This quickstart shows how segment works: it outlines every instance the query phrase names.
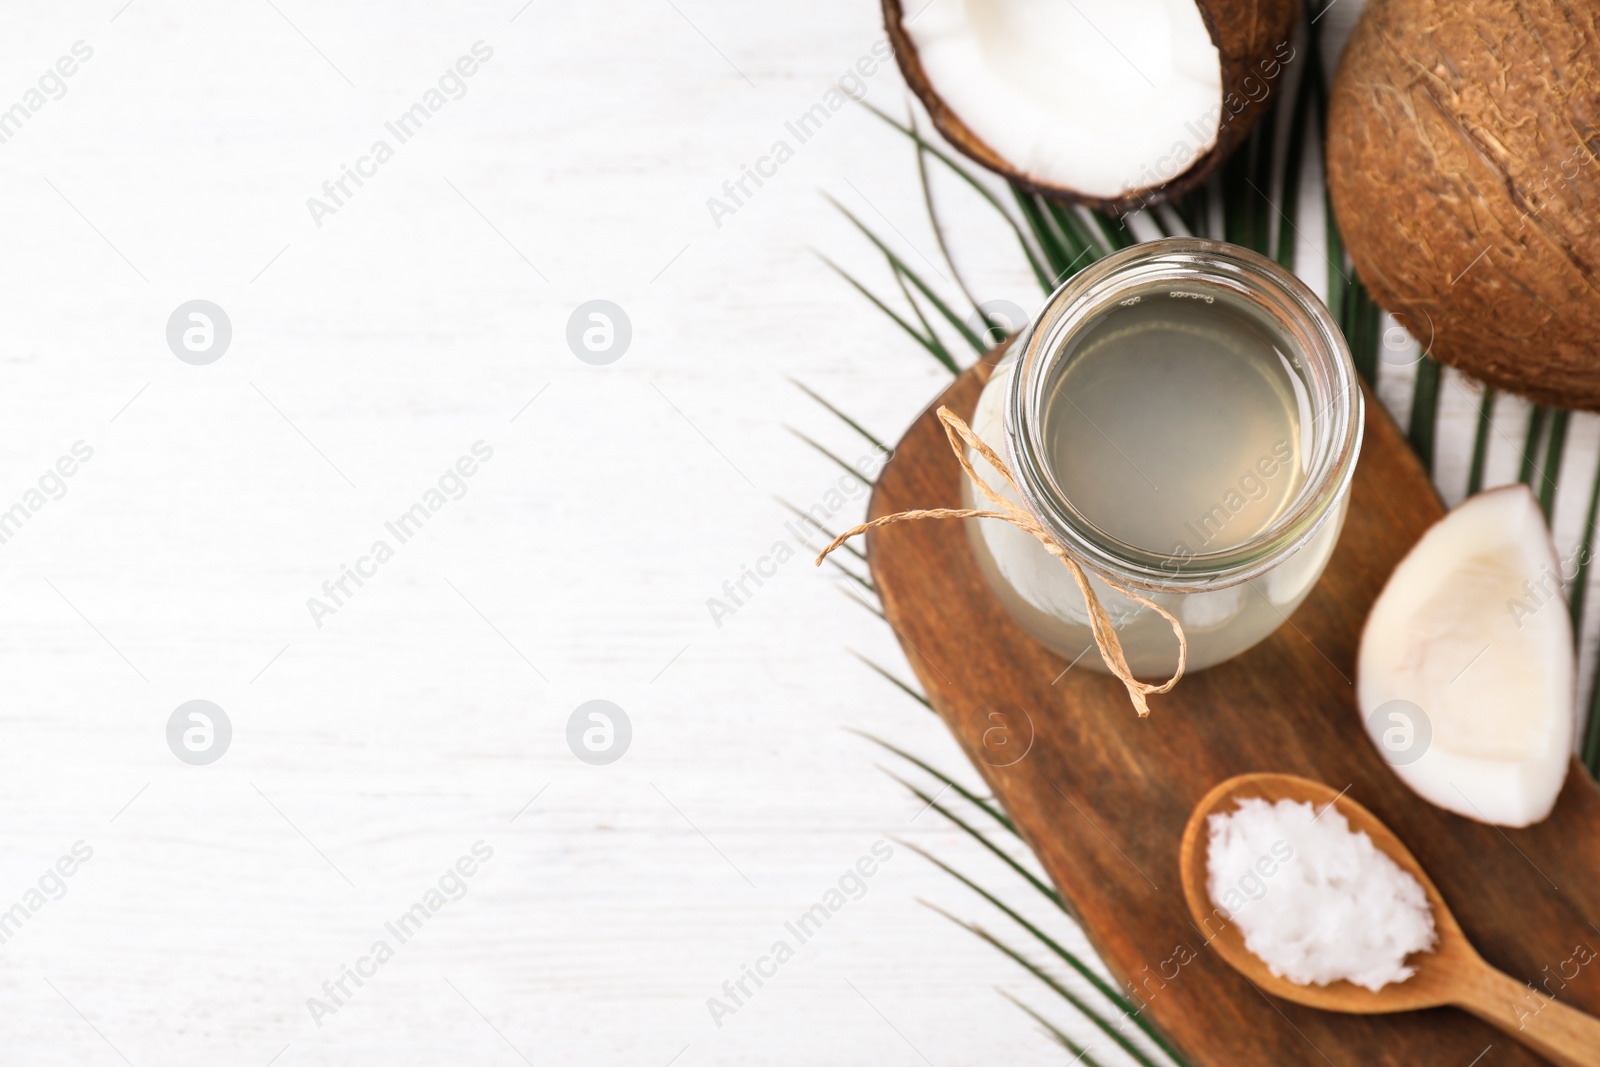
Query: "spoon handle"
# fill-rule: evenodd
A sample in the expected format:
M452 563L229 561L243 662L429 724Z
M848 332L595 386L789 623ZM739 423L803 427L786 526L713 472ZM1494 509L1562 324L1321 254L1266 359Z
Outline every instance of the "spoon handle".
M1600 1067L1600 1019L1561 1003L1543 990L1518 981L1484 963L1466 977L1456 1003L1562 1067Z

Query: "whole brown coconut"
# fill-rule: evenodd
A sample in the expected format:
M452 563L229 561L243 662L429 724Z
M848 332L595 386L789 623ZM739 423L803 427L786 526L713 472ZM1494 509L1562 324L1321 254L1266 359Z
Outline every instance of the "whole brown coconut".
M1046 196L1082 203L1108 213L1122 214L1182 195L1201 183L1234 151L1277 98L1282 70L1304 54L1292 44L1301 11L1299 0L1193 0L1211 40L1218 50L1221 69L1220 127L1215 145L1207 151L1177 167L1176 172L1116 197L1095 196L1039 179L992 149L949 107L930 82L906 27L907 18L901 0L881 0L887 33L906 82L922 102L939 132L964 155L1018 184ZM914 0L913 12L923 7L929 0Z
M1548 404L1600 411L1600 72L1600 5L1591 0L1473 0L1371 0L1355 28L1334 81L1327 139L1328 181L1335 211L1354 265L1373 296L1439 359L1494 385Z

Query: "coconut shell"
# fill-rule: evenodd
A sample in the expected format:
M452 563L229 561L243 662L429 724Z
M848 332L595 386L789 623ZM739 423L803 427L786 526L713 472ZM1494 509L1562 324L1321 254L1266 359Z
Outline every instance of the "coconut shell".
M1334 82L1327 137L1328 181L1335 212L1354 265L1373 297L1439 359L1491 384L1551 405L1600 411L1600 71L1600 3L1528 0L1371 0L1352 34Z
M932 87L904 25L905 15L901 0L882 0L886 30L905 81L925 106L934 125L949 143L974 161L1024 187L1048 197L1082 203L1108 213L1121 214L1180 196L1204 181L1239 145L1281 92L1282 68L1300 58L1293 39L1301 8L1297 0L1195 0L1220 57L1224 108L1217 144L1172 178L1113 198L1091 196L1034 178L1000 156L955 114Z

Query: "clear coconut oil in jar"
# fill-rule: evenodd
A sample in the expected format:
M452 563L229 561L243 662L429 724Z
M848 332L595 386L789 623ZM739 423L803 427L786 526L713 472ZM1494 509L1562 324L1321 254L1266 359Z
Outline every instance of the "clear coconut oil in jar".
M1058 290L998 365L979 400L972 428L1005 456L1018 485L1014 492L977 456L974 463L991 485L1030 511L1058 542L1087 564L1134 673L1152 679L1168 676L1176 666L1177 642L1166 619L1110 588L1101 574L1141 592L1180 619L1188 642L1188 669L1199 670L1239 654L1277 629L1308 594L1330 557L1343 521L1363 423L1362 396L1343 340L1323 305L1297 278L1262 257L1231 245L1191 239L1170 239L1135 246L1095 263ZM980 569L1009 613L1035 638L1082 667L1103 670L1081 593L1065 567L1028 533L997 520L967 522ZM969 507L986 503L969 481L964 490Z

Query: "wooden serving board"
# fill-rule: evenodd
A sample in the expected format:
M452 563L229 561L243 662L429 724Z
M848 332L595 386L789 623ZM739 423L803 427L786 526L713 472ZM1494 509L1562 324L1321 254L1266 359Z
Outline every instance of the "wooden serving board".
M1172 693L1152 698L1149 719L1137 719L1119 682L1066 664L1014 624L984 584L960 521L926 520L878 528L867 537L871 569L887 615L930 699L1013 819L1120 983L1194 1065L1283 1067L1290 1064L1492 1066L1543 1062L1487 1025L1452 1009L1367 1018L1329 1014L1265 997L1207 948L1187 913L1179 876L1180 836L1193 806L1219 781L1244 772L1289 772L1342 788L1386 822L1423 863L1485 959L1515 977L1548 984L1558 1000L1600 1014L1600 792L1576 761L1552 817L1531 829L1502 831L1438 810L1408 790L1374 751L1359 719L1352 682L1362 621L1393 567L1444 509L1399 430L1369 392L1364 440L1347 523L1324 577L1285 626L1246 655L1182 680ZM993 357L960 377L909 429L880 478L870 504L873 517L911 508L961 507L960 472L933 412L942 403L969 419Z

